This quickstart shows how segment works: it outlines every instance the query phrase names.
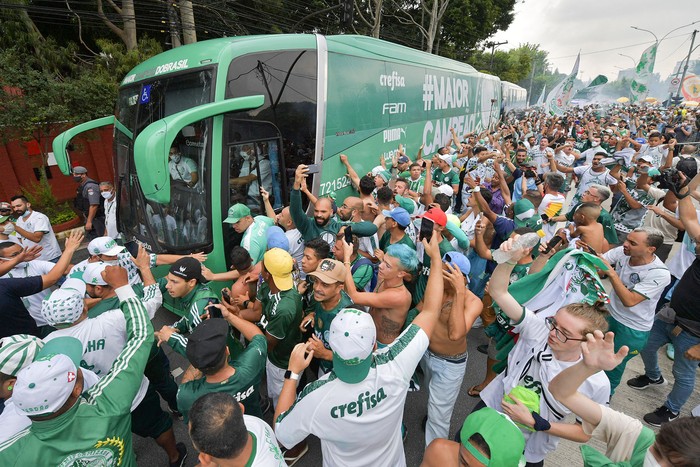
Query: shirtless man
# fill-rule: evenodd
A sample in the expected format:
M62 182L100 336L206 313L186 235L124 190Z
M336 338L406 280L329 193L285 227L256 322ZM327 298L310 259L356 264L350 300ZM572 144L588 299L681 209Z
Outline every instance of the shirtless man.
M355 285L350 268L352 249L343 238L344 248L344 263L346 267L345 290L355 304L369 307L376 327L377 335L377 345L380 349L392 343L401 334L411 302L411 295L404 283L404 279L410 279L411 273L415 271L418 264L416 253L408 246L400 244L390 246L379 265L378 284L374 292L364 292L358 291Z
M467 363L467 341L466 336L473 323L483 310L482 301L467 288L468 276L470 269L469 260L460 252L448 252L443 257L444 288L441 312L429 345L421 361L425 377L423 382L428 388L429 395L427 421L425 427L425 439L427 447L435 438L447 438L454 404L459 394Z

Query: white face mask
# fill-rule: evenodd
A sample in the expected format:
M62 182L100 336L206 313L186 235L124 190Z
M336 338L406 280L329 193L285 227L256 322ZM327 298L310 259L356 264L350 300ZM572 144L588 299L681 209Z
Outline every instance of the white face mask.
M113 195L113 193L108 191L109 192L101 192L101 196L105 199L110 199Z
M661 467L661 465L656 459L651 451L651 447L646 453L644 458L643 467Z
M6 235L9 235L15 232L15 228L14 224L10 223L6 224L4 227L3 233Z
M600 142L598 141L594 141L590 144L592 144L592 147L596 147L600 145Z

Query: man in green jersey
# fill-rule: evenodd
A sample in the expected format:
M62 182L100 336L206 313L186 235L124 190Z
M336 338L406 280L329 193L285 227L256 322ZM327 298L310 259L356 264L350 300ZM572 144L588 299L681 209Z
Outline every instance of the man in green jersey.
M163 326L161 332L166 331L170 327L175 328L179 334L190 333L202 322L201 316L205 313L205 307L212 301L218 301L217 295L206 286L206 281L202 274L201 263L192 257L184 257L172 264L166 277L159 279L158 283L163 294L164 302L168 301L173 308L182 318L171 326Z
M244 405L247 414L261 418L263 416L260 405L259 386L265 366L267 354L267 341L256 325L239 317L222 304L210 305L209 312L214 308L219 310L223 318L210 318L197 327L186 342L186 354L192 366L197 370L192 380L185 376L178 392L178 406L186 422L193 403L205 394L213 392L226 392ZM233 361L227 346L227 337L229 330L229 324L240 331L249 343L245 350Z
M319 198L314 205L314 213L313 218L309 218L305 213L302 206L301 189L308 174L308 167L302 164L297 167L295 174L295 178L290 197L290 211L291 217L298 230L300 231L305 242L309 241L320 236L332 246L335 240L335 236L342 224L333 217L332 201L330 198Z
M149 353L153 330L145 308L128 284L127 272L121 267L108 266L103 273L104 280L114 288L121 301L120 307L125 316L128 340L109 373L83 395L83 378L80 362L83 348L78 340L70 349L63 350L71 357L55 352L42 354L31 364L18 373L13 395L16 407L31 418L32 426L0 446L0 463L4 466L20 466L69 465L93 463L108 466L135 466L136 462L133 454L130 411L132 402L140 386Z
M374 274L374 269L372 261L359 254L359 240L356 235L352 234L352 245L344 246L343 240L346 227L343 227L337 236L333 249L333 255L336 259L340 260L345 258L345 250L351 248L352 252L350 255L349 266L356 286L358 290L362 290L370 292L372 287L372 281Z
M284 378L284 374L287 367L289 356L294 347L301 339L301 333L299 327L302 317L302 308L301 297L294 287L292 275L293 261L289 253L279 248L273 248L265 253L261 275L262 281L257 290L256 299L251 308L241 309L241 317L250 321L259 323L263 330L267 341L268 355L266 367L268 395L276 405ZM244 302L244 306L248 307L249 303Z
M379 249L384 252L390 245L399 244L404 244L415 250L416 245L406 233L406 228L410 225L411 221L410 216L407 210L401 207L397 207L389 211L385 210L381 213L385 216L385 232L379 241ZM381 257L377 256L380 261Z
M304 317L300 328L304 331L309 325L313 325L314 334L309 340L315 356L319 361L319 377L331 371L333 366L332 359L332 353L328 339L331 323L339 311L352 306L352 301L344 291L344 285L346 269L341 261L330 259L324 259L319 264L316 270L307 274L315 279L313 283L313 298L310 308L311 312Z
M436 166L432 173L432 181L436 186L447 185L453 188L453 194L458 192L459 188L459 175L452 167L453 159L450 154L439 154Z

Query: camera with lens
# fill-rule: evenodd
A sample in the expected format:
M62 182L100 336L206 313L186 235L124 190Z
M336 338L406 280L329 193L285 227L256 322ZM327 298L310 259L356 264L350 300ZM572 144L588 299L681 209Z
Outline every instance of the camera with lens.
M527 169L529 170L524 171L524 176L527 178L533 178L537 177L537 174L531 169Z
M668 168L663 170L657 175L653 175L651 178L653 181L659 183L658 188L669 190L676 186L679 186L681 182L679 171L675 168Z

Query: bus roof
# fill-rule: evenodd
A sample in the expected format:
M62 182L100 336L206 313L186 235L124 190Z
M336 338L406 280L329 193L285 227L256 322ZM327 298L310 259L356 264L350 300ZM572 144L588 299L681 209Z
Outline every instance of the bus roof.
M287 49L316 48L316 34L278 34L273 35L239 36L207 40L169 50L148 59L131 70L121 82L123 86L153 77L191 69L195 69L213 64L227 61L237 56L255 52ZM412 65L418 65L433 68L447 69L464 73L478 73L475 69L470 65L389 42L365 36L351 35L326 36L329 51L368 58L380 57L385 60ZM488 79L489 75L481 75Z

